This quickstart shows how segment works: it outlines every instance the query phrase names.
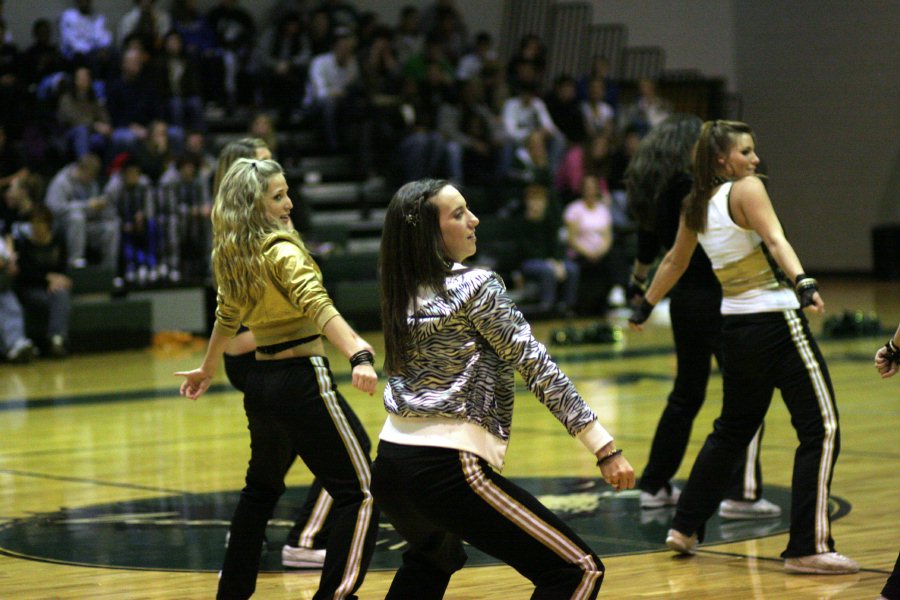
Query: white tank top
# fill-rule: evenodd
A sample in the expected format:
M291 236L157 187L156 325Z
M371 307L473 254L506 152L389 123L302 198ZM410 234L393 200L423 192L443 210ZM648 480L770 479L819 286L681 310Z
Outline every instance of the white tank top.
M759 279L761 284L730 295L727 291L733 281L728 281L736 269L733 267L743 261L753 260L751 255L759 254L762 238L754 231L742 228L733 221L729 213L729 198L733 182L725 182L713 195L708 204L706 231L698 235L698 240L711 262L713 269L723 286L722 314L746 314L764 312L774 312L799 308L799 303L793 290L776 284L774 274L767 264L762 265L764 272L756 274L753 279Z

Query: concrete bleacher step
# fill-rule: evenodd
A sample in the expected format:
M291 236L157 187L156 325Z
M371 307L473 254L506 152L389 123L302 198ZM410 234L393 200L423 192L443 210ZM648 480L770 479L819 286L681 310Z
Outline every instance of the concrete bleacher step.
M317 206L324 205L339 205L358 204L362 199L362 190L360 184L353 182L335 182L331 183L302 184L297 193L300 199L313 209Z
M312 155L322 151L323 145L319 136L314 131L299 130L291 131L277 132L277 144L290 154L307 155ZM240 131L222 131L208 134L208 141L210 148L217 155L226 144L251 135L245 130Z
M314 155L301 157L296 165L286 170L286 175L289 180L294 179L310 183L345 181L355 181L359 179L359 174L356 168L354 159L347 155Z
M314 211L311 216L311 227L345 224L351 232L376 231L380 233L384 220L386 209L382 208L374 208L369 210L355 209L320 211Z
M143 348L149 346L151 342L153 325L152 306L151 300L126 298L114 299L104 296L89 296L77 297L73 302L70 317L70 334L69 345L72 352L104 351Z

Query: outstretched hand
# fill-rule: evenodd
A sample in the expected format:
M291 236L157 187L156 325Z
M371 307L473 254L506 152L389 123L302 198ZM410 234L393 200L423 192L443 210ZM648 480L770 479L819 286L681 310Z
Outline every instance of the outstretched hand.
M206 373L201 369L195 369L191 371L183 371L174 373L177 376L181 376L185 378L180 387L180 395L186 396L192 400L196 400L200 396L207 390L211 382L211 376Z

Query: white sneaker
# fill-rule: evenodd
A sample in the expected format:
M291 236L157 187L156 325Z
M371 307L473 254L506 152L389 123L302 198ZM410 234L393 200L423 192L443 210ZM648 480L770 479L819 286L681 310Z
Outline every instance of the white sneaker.
M853 574L859 571L859 563L845 556L835 552L829 552L799 557L785 558L784 567L787 572L806 574Z
M313 549L302 547L295 547L288 545L284 545L282 549L282 564L287 567L310 569L321 569L324 563L326 553L326 549Z
M641 491L640 496L640 508L645 509L658 508L676 505L682 491L677 487L669 483L664 486L654 494L645 491Z
M694 555L696 552L696 547L698 539L696 533L688 536L674 529L669 529L667 534L666 545L672 550L681 554L688 555Z
M728 519L764 519L781 517L782 509L777 505L765 499L762 498L754 502L748 501L741 501L726 499L721 502L718 513L721 518Z
M610 307L621 307L625 306L626 302L625 292L622 286L614 286L611 290L608 296L607 302Z
M24 364L29 362L35 357L35 349L31 340L27 338L23 337L14 342L12 346L7 353L7 360L12 363Z

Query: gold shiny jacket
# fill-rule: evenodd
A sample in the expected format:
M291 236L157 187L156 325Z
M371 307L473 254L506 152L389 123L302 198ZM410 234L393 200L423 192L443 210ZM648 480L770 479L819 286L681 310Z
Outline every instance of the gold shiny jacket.
M252 331L259 346L266 346L298 339L321 333L328 321L339 314L323 285L321 271L296 233L277 233L263 244L265 289L263 295L255 304L248 306L238 306L225 296L220 286L217 296L216 329L227 337L233 336L242 323Z

